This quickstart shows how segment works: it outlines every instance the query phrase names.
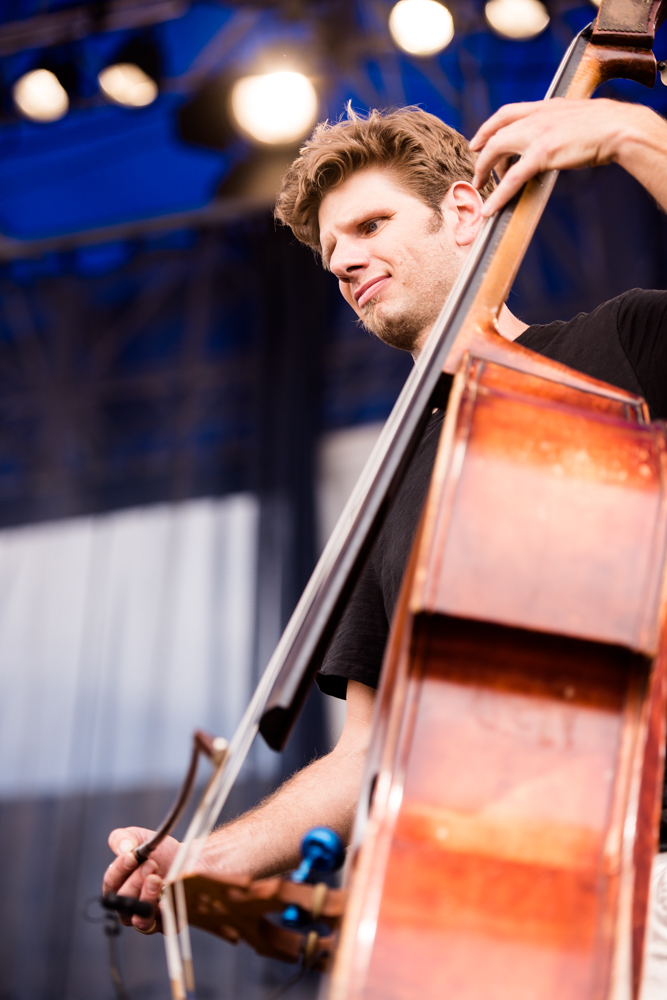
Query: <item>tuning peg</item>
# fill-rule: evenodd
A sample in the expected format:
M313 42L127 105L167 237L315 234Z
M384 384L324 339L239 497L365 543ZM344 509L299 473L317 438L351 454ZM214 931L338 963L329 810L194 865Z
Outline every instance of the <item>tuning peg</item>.
M308 914L295 905L290 905L281 913L280 920L283 926L293 929L297 929L302 926L309 923L309 919Z
M302 862L299 867L291 876L292 881L301 883L307 881L314 871L324 873L336 871L343 864L345 857L345 848L341 839L336 832L326 827L316 827L307 832L301 843ZM285 927L298 928L309 924L311 920L310 916L298 907L294 905L290 905L282 912L281 921Z
M291 876L293 882L302 882L307 881L312 871L323 872L332 872L341 867L345 858L345 849L341 839L336 832L326 827L316 827L307 832L302 841L301 846L302 861L298 869Z
M660 75L663 84L667 86L667 62L663 61L659 61L657 64L657 69Z

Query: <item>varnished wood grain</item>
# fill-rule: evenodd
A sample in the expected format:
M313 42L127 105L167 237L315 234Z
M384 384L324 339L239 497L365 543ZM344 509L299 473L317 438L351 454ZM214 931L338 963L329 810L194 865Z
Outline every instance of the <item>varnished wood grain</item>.
M392 632L379 699L378 725L383 749L370 749L378 771L374 803L356 863L330 994L332 1000L428 1000L446 996L491 1000L606 998L619 982L639 981L648 871L655 840L655 811L664 711L664 668L665 436L662 426L645 424L642 408L469 358L456 377L425 511Z
M418 568L411 608L623 643L629 647L656 652L656 608L661 582L665 540L661 520L665 504L662 475L664 435L651 425L641 426L595 404L574 406L575 392L565 400L560 389L552 393L552 384L516 376L502 388L503 372L483 361L471 366L451 451L438 457L428 509L424 550L427 554Z

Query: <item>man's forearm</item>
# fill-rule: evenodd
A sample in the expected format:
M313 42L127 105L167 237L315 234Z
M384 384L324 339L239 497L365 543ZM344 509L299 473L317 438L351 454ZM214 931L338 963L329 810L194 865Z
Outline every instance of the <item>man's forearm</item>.
M255 877L263 877L296 868L300 859L300 843L305 832L313 826L326 825L337 831L347 843L350 835L364 767L365 747L343 750L337 748L328 755L313 762L282 785L277 792L254 809L228 824L211 835L198 853L196 870L214 875L229 873L248 873Z
M347 843L350 836L370 738L375 692L361 682L349 681L347 687L346 721L336 748L327 756L315 761L288 781L272 796L257 807L214 833L204 841L194 843L187 870L215 877L231 874L248 874L257 878L283 872L298 867L300 843L305 833L313 826L326 825L336 830ZM117 856L105 873L105 891L130 895L155 904L178 847L177 841L168 836L145 863L138 868L132 850L153 833L142 828L130 827L113 830L108 841ZM132 916L131 922L142 931L148 929L151 919Z
M656 200L663 210L667 211L667 122L649 108L637 106L621 106L624 111L625 125L619 137L615 161L639 181Z

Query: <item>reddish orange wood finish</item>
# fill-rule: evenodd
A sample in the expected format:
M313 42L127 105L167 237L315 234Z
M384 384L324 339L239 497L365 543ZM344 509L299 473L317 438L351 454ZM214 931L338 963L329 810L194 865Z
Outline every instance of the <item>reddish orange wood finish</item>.
M428 1000L447 996L472 1000L547 1000L620 996L639 982L649 865L655 846L657 792L661 778L664 710L663 602L665 538L666 437L662 425L645 424L640 403L565 386L477 359L465 359L456 378L424 515L393 628L381 685L376 738L383 746L371 816L356 864L331 987L331 1000Z
M662 431L624 419L623 407L591 394L555 387L534 378L518 380L516 373L503 384L503 370L478 360L468 372L454 439L437 460L425 524L424 551L429 553L420 566L412 601L413 608L614 642L654 652L656 645L656 609L661 580L664 537L656 534L664 501L660 484L665 445ZM465 451L464 463L455 458Z

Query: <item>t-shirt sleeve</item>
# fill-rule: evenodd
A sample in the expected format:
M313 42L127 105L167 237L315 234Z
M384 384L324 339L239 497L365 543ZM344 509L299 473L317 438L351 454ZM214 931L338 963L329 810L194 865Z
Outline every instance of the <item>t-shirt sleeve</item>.
M325 656L317 681L320 691L341 698L346 698L347 680L355 680L374 688L378 686L379 674L389 630L383 596L372 555L364 567Z
M621 344L641 386L644 395L653 413L660 418L667 418L667 291L659 290L648 291L634 289L621 297L618 314L618 328Z

